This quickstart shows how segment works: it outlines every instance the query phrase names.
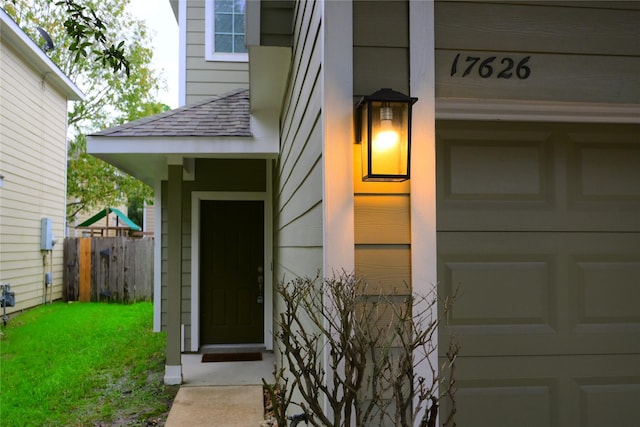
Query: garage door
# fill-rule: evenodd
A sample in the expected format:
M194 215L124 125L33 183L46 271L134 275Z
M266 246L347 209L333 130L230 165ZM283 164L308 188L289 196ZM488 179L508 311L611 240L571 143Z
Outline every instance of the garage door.
M461 426L640 426L640 126L528 123L500 123L438 122L437 127L438 284L441 296L451 296L457 288L459 297L440 332L440 356L445 355L450 332L457 334L461 347L457 370L457 425Z

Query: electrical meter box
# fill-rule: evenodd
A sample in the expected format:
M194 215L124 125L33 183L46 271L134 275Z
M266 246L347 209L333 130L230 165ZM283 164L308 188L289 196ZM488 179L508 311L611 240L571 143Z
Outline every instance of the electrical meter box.
M54 239L52 227L52 220L49 218L41 218L41 250L53 250L54 243Z

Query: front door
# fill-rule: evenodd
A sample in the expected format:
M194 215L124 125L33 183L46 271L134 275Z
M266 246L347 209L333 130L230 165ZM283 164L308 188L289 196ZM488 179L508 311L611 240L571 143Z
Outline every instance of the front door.
M263 330L264 224L263 218L264 210L262 201L201 201L200 281L200 344L227 344L260 343L264 341Z

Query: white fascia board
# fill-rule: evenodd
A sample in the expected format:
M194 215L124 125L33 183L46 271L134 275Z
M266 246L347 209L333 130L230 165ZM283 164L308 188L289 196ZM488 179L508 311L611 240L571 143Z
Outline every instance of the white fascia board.
M569 103L565 102L506 100L443 98L436 98L436 118L444 120L490 120L513 121L562 122L587 123L640 123L640 104Z
M250 155L258 155L268 158L275 158L278 154L278 141L261 140L253 138L221 137L214 138L206 137L125 137L89 136L87 140L87 152L94 155L105 154L147 154L180 155L187 157L226 157L235 156L244 157Z
M3 42L5 41L15 49L31 64L39 71L43 74L43 80L45 80L55 87L70 100L81 101L85 99L85 95L60 69L18 25L4 10L0 9L0 36Z
M179 106L184 106L186 103L186 56L187 48L186 50L187 38L187 0L183 1L180 1L178 5L178 20L179 42L179 86L178 90L179 98Z

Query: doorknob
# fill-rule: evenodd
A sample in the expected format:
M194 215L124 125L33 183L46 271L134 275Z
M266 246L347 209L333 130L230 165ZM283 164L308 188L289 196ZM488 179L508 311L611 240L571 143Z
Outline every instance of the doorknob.
M263 271L263 267L259 265L258 270L258 275L257 279L258 283L258 289L257 304L262 304L264 303L263 290L263 284L264 280Z

